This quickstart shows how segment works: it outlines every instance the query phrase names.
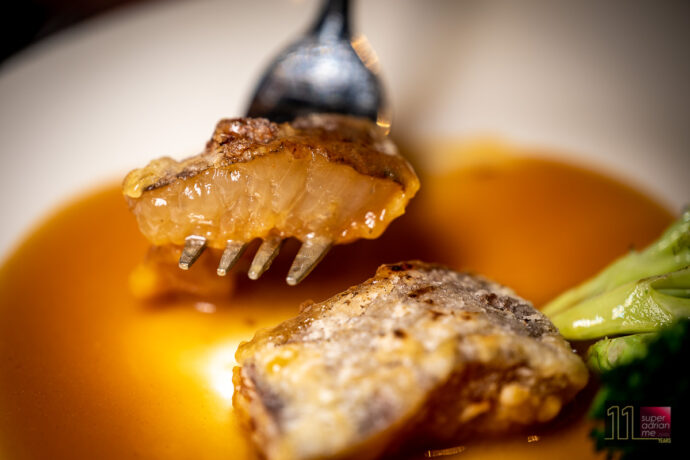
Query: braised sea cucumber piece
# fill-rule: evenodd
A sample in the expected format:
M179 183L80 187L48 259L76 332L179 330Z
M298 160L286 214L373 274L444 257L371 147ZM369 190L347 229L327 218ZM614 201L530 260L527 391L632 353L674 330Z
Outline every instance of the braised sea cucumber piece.
M297 316L271 329L258 332L252 340L241 345L236 354L234 405L260 452L270 460L338 458L372 458L412 440L427 446L463 442L476 435L502 433L555 418L564 404L586 385L588 375L585 365L546 317L507 288L477 276L456 272L444 267L415 261L381 266L374 277L323 302L305 306Z
M330 114L316 114L296 119L291 123L276 124L264 119L239 118L220 121L203 153L179 162L167 157L152 161L147 167L131 171L124 180L123 192L143 234L155 245L186 245L179 263L182 268L189 268L204 247L225 249L217 273L224 275L252 239L261 238L263 242L249 271L249 276L255 279L267 269L284 239L294 237L303 243L288 276L288 283L295 284L303 278L333 244L345 244L360 238L378 238L393 219L403 214L407 204L419 189L419 181L412 168L378 126L366 119Z

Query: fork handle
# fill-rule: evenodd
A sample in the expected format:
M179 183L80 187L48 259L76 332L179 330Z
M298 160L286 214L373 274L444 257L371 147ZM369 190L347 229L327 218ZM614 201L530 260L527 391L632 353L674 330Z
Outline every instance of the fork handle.
M310 35L318 37L320 39L343 39L348 40L351 38L350 19L350 0L324 0L322 4L322 8L315 22L309 32Z

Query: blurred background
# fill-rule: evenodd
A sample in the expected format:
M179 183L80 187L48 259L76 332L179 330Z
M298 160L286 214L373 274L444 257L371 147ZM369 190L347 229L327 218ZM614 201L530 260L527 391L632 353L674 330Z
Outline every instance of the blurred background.
M6 0L3 5L2 24L1 33L2 37L0 55L0 62L29 45L50 35L91 17L125 5L152 0Z

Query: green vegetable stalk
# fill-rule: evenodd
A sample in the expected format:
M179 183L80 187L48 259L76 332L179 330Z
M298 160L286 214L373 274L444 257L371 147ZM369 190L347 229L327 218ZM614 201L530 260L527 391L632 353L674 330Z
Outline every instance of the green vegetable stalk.
M690 266L680 270L621 285L611 290L585 300L573 307L551 316L551 320L565 338L572 340L588 340L606 336L647 332L652 332L679 319L690 317Z
M663 233L660 238L642 251L632 251L613 263L593 278L566 292L545 306L542 310L546 315L551 317L567 310L586 300L610 291L620 286L645 278L656 276L677 270L690 265L690 207L684 211L680 218Z
M542 311L549 316L564 337L570 340L584 340L616 335L652 332L680 318L690 318L690 207L656 241L642 251L633 251L614 262L593 278L566 292L545 306Z
M647 353L647 345L658 337L656 333L642 333L608 339L608 338L600 340L591 346L587 351L586 360L588 367L595 372L600 373L608 371L614 368L631 362L636 359L645 357Z

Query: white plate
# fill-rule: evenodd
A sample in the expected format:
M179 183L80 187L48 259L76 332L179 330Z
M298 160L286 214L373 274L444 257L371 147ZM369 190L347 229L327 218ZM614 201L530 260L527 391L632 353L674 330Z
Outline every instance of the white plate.
M416 139L437 135L455 138L491 133L519 143L552 148L579 162L590 164L637 184L669 205L679 207L690 200L690 104L688 98L690 30L686 28L687 6L623 0L613 2L477 1L449 2L433 1L370 0L356 4L356 28L365 34L378 53L395 111L394 131L403 138ZM155 2L115 12L69 30L35 46L7 62L0 70L0 190L3 224L0 228L0 256L4 255L30 227L55 206L88 187L121 177L128 170L161 155L183 156L200 150L219 117L241 115L257 78L269 57L308 25L317 7L314 1L269 1L239 2L223 1Z

